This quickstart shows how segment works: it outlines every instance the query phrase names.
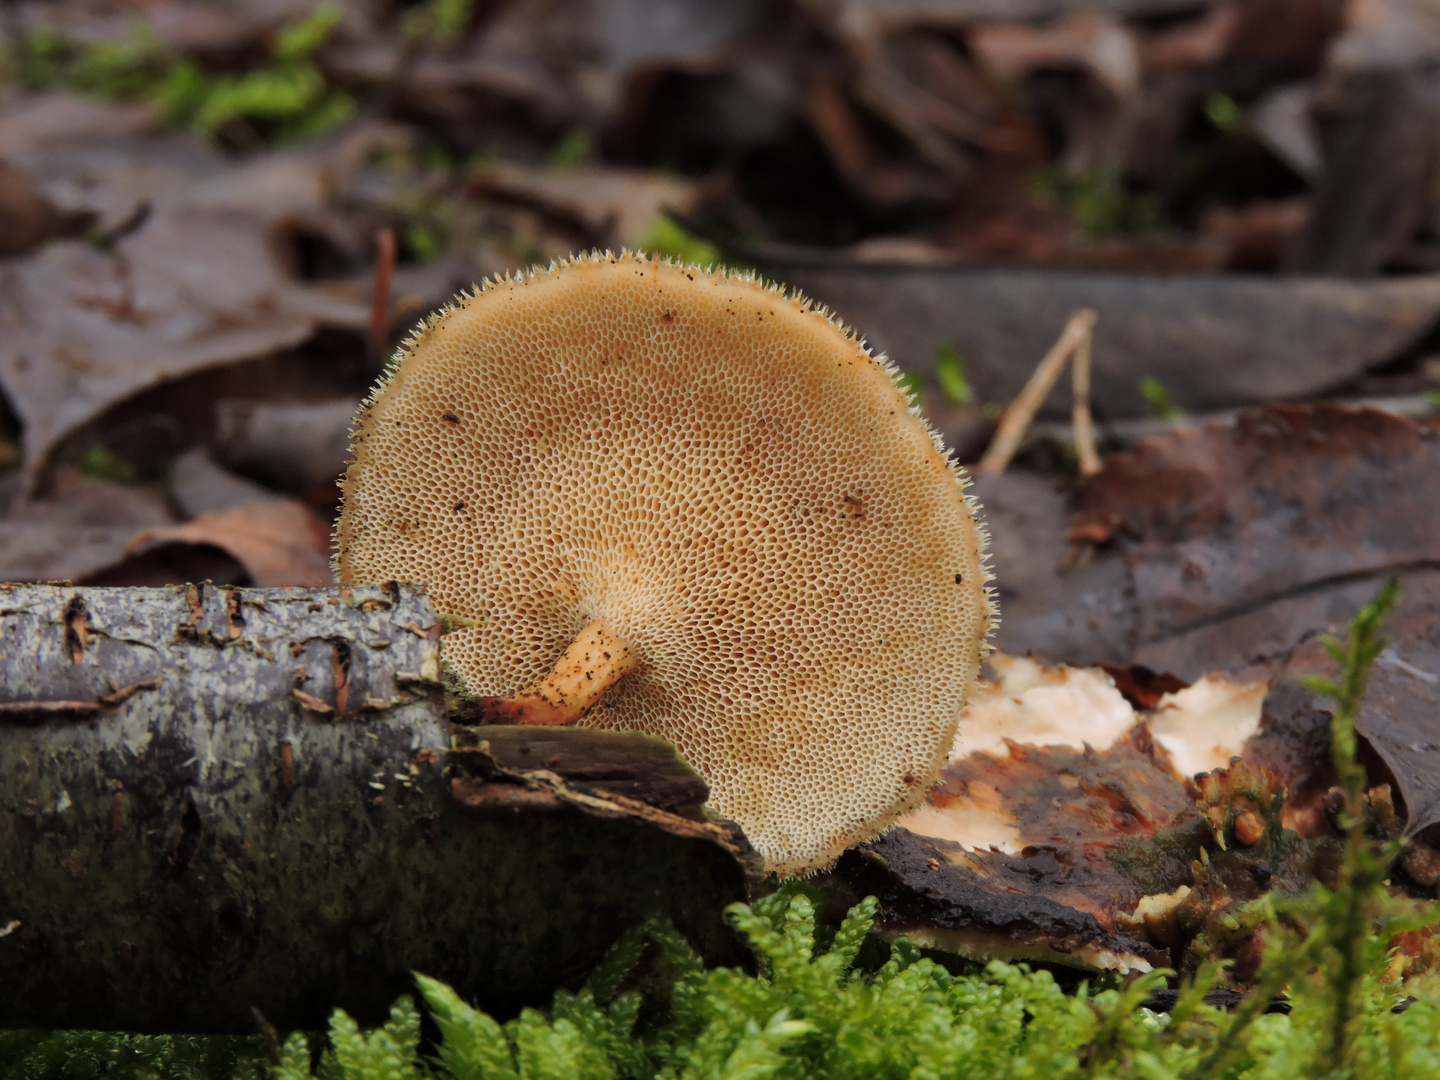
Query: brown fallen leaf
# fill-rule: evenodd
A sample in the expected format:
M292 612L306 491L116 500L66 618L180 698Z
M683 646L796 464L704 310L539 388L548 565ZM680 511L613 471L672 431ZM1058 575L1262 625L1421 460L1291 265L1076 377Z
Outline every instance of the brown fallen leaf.
M0 524L0 581L82 580L123 560L127 542L139 527L161 527L175 521L162 494L153 488L129 486L86 477L74 469L58 469L53 490L45 500L20 503Z
M995 678L982 679L960 719L959 731L939 785L920 808L898 821L900 825L920 834L947 839L975 849L993 848L1016 855L1032 845L1050 846L1083 836L1086 843L1101 842L1151 825L1158 830L1189 803L1183 781L1191 775L1226 766L1259 729L1267 680L1232 680L1217 674L1160 697L1152 710L1137 710L1120 692L1110 674L1101 668L1045 667L1033 660L996 652L987 663ZM1095 776L1095 764L1113 757L1126 759L1106 780L1087 788L1066 761ZM1102 799L1086 811L1086 798L1102 789L1127 793ZM1045 782L1055 785L1055 797L1043 797L1028 788ZM1090 814L1091 820L1081 828L1076 824Z
M116 403L156 384L212 366L266 356L304 341L321 326L364 327L365 305L296 279L277 241L280 231L325 211L326 167L321 155L298 150L264 154L237 163L190 134L153 135L130 113L59 95L0 106L0 147L63 215L89 217L114 246L60 241L0 267L0 385L23 424L24 490L36 492L56 443Z
M189 209L155 214L140 232L120 242L111 254L78 242L57 243L0 271L0 320L8 329L0 345L0 384L22 422L26 490L33 490L57 441L117 402L158 382L211 366L265 355L307 340L321 323L310 304L295 302L296 294L311 292L290 280L266 244L264 222L240 211Z
M1168 963L1167 955L1137 935L1108 929L1092 914L1046 896L1045 887L1055 879L1069 876L1070 870L1048 852L1037 852L1025 859L993 852L971 852L952 842L925 837L898 827L876 840L845 852L835 867L816 881L842 905L873 895L879 902L875 931L888 940L903 936L914 944L980 960L1038 961L1097 971L1124 973L1148 971Z
M1109 548L1085 549L1090 553L1082 564L1066 542L1065 531L1072 509L1067 484L1014 468L1001 475L976 477L974 488L991 533L990 552L1000 607L1004 614L994 639L999 648L1015 656L1031 652L1080 664L1117 661L1129 657L1133 647L1134 603L1129 590L1129 572L1122 554Z
M312 511L294 500L275 500L236 506L204 515L184 524L146 529L133 536L126 547L127 554L135 554L167 542L220 547L242 564L256 586L286 585L314 586L334 583L329 560L330 530Z
M286 310L276 301L285 283L254 221L231 216L184 213L152 221L141 233L122 243L116 256L77 242L53 245L31 259L8 267L0 280L0 316L11 329L0 348L0 382L23 423L27 488L33 485L50 450L61 437L117 401L166 377L295 345L313 333L314 321Z
M1380 576L1407 570L1428 578L1440 559L1440 439L1428 428L1381 411L1332 405L1274 406L1243 413L1234 426L1178 430L1164 437L1141 440L1131 452L1111 456L1083 490L1069 536L1086 545L1114 540L1128 567L1136 620L1134 661L1189 677L1197 663L1241 667L1258 654L1273 655L1295 646L1306 631L1345 621L1355 604L1337 611L1333 593L1371 595Z

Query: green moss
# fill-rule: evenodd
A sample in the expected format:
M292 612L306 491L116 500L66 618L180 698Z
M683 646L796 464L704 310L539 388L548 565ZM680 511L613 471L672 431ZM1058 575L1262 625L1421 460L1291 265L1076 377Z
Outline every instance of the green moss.
M129 1080L259 1080L267 1071L261 1059L262 1045L258 1037L151 1036L102 1032L58 1032L0 1031L0 1080L96 1080L114 1077Z
M1170 893L1182 885L1191 885L1192 864L1199 859L1211 837L1210 829L1198 815L1188 817L1148 838L1122 837L1107 853L1108 860L1148 894Z
M19 36L5 52L3 69L6 80L33 89L62 87L113 100L151 101L168 123L240 145L297 140L332 128L352 116L355 102L345 93L328 85L313 56L330 38L344 14L336 3L322 3L306 16L287 25L277 33L266 62L245 73L211 75L192 59L167 57L149 26L141 18L133 20L125 41L81 43L54 29L37 29Z
M1219 969L1202 971L1168 1015L1152 1012L1143 1003L1165 980L1160 972L1132 981L1126 988L1062 990L1048 973L992 962L981 975L953 976L900 940L879 970L867 976L852 969L877 907L873 898L856 906L825 946L818 942L814 904L792 886L754 905L735 905L730 918L758 954L758 976L727 969L705 971L683 941L664 925L623 939L584 990L558 993L549 1012L529 1010L504 1025L465 1004L446 985L419 975L418 984L441 1036L428 1064L420 1051L418 1021L408 999L402 999L386 1026L366 1035L341 1013L332 1022L329 1043L314 1066L310 1039L291 1035L276 1075L286 1080L389 1078L455 1077L463 1080L565 1078L846 1078L1065 1078L1096 1077L1172 1078L1214 1076L1308 1080L1341 1065L1340 1076L1440 1076L1440 1009L1424 1000L1397 1014L1375 968L1359 1014L1364 1029L1342 1057L1330 1056L1328 990L1312 978L1291 985L1294 1010L1289 1016L1226 1014L1202 1001ZM666 956L674 978L661 1011L638 990L624 988L649 947Z
M90 478L122 484L136 484L139 478L135 468L116 455L107 446L97 443L91 445L79 459L78 466L81 473Z

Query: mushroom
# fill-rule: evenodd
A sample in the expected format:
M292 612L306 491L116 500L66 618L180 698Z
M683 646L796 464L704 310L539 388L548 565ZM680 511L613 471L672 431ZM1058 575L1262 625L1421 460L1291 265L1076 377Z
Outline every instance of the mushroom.
M984 559L985 536L962 474L896 383L897 372L821 309L755 277L598 252L484 284L415 330L358 416L336 539L338 577L349 584L397 579L427 583L437 609L454 617L442 648L448 670L493 719L639 730L669 738L711 786L710 807L738 822L772 869L787 875L818 870L919 803L944 763L995 617Z

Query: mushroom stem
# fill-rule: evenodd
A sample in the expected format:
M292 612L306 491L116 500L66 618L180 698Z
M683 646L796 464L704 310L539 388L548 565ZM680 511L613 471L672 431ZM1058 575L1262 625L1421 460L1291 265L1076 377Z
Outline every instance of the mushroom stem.
M484 722L546 725L563 725L575 723L600 701L606 691L635 666L636 658L628 643L611 631L602 620L597 619L585 626L556 664L550 675L527 691L504 698L485 698L477 702Z

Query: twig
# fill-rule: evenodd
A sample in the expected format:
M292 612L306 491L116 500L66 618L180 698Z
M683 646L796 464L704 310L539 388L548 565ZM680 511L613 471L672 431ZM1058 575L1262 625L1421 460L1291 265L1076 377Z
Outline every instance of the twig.
M390 316L390 303L396 254L396 238L393 229L387 226L379 230L376 237L377 247L376 261L368 335L368 346L372 359L378 361L382 359L389 342Z
M1088 343L1096 318L1092 309L1077 309L1070 317L1057 341L1046 354L1003 416L991 444L976 470L981 475L999 475L1008 466L1032 420L1059 378L1072 354L1084 343Z
M1088 477L1100 472L1102 467L1098 451L1090 404L1091 345L1092 341L1093 317L1092 312L1091 324L1076 347L1072 367L1072 427L1080 475Z

